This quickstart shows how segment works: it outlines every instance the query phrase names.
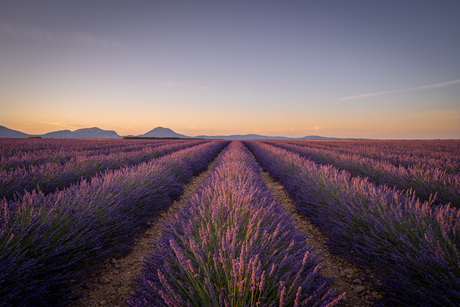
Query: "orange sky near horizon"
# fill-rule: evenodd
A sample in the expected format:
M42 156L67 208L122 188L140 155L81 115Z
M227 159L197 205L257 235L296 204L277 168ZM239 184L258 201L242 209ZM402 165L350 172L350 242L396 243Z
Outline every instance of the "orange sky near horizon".
M294 137L316 135L328 137L392 139L460 139L460 19L458 15L458 1L418 2L416 9L410 2L384 1L345 1L319 2L301 1L286 3L274 1L228 2L202 1L198 4L187 1L172 2L136 1L136 5L101 1L62 2L25 0L5 3L0 11L0 125L31 134L42 134L53 131L95 127L115 131L120 135L139 135L161 125L186 136L249 134Z

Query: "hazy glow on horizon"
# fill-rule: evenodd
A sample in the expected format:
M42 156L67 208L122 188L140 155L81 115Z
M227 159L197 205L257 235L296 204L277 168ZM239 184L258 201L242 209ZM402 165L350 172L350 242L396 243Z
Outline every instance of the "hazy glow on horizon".
M14 2L3 5L0 15L0 125L32 134L37 134L66 129L73 130L92 127L115 131L121 135L139 135L160 125L189 136L203 135L258 134L297 137L308 135L367 138L460 138L460 20L457 15L460 3L454 0L435 3L412 1L402 2L336 1L315 3L264 1L200 2L135 1L127 5L121 1L80 1L76 3L46 0Z

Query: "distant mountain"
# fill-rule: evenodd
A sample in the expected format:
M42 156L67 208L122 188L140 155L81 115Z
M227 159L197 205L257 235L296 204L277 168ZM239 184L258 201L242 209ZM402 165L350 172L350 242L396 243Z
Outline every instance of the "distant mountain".
M0 138L26 138L30 136L30 135L19 131L13 130L3 126L0 126Z
M197 138L212 139L238 140L338 140L339 138L328 137L314 136L307 136L300 138L292 138L280 136L268 136L253 134L248 134L246 135L240 135L218 136L209 136L203 135L197 136Z
M234 135L222 136L224 135L216 136L208 136L204 135L196 136L196 138L213 139L237 140L248 140L257 139L262 140L260 139L269 140L281 140L285 139L286 140L290 138L279 136L272 137L270 136L266 136L254 134L248 134L246 135Z
M75 130L77 131L72 132L74 138L106 138L121 139L122 137L112 130L103 130L99 128L95 127L91 128L86 128Z
M109 130L103 130L94 126L93 128L87 128L79 129L74 131L66 130L57 131L44 134L41 138L84 138L105 139L121 139L122 137L118 135L115 131Z
M66 138L70 139L75 138L110 139L121 139L122 137L112 130L103 130L97 127L80 129L73 131L67 130L63 130L51 132L41 135L31 135L4 127L5 126L0 126L0 138L25 138L33 136L40 136L43 138ZM339 140L345 138L340 138L316 136L311 135L300 138L291 138L280 136L267 136L255 134L245 134L247 135L210 136L204 135L196 136L196 138L213 139L238 140L253 140L257 139L262 140ZM168 128L161 127L157 127L144 134L136 136L139 137L151 137L168 138L172 137L181 138L191 138L191 137L179 134Z
M190 137L180 134L177 133L168 128L161 127L157 127L144 134L140 135L137 136L140 137L171 137L186 138L190 138Z
M42 138L72 138L72 132L69 130L59 130L61 131L57 131L51 132L41 135Z

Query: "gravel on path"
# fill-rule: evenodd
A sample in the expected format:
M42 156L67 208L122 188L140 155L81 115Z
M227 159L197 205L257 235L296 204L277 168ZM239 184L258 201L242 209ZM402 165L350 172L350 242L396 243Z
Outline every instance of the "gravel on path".
M270 190L275 196L277 201L282 204L286 211L290 213L292 222L296 225L296 228L308 235L310 244L316 248L316 252L321 253L320 259L324 260L322 274L326 277L334 277L332 287L338 293L346 292L345 300L348 306L359 307L370 307L374 306L374 302L368 300L370 299L379 300L383 299L382 294L378 293L372 289L372 284L365 282L363 276L371 273L365 271L335 255L330 253L326 244L326 239L321 233L316 226L309 222L307 218L297 213L295 209L295 202L284 189L280 183L273 180L268 173L260 169L262 177Z

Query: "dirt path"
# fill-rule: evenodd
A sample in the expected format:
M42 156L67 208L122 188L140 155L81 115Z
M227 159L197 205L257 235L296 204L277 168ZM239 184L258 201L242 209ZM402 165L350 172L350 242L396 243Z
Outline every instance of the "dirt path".
M347 292L345 298L348 303L347 306L361 307L374 306L373 302L367 301L367 298L382 299L381 295L372 290L372 285L368 284L360 279L365 273L364 271L335 255L329 253L328 249L325 243L325 238L317 228L304 217L297 213L295 209L295 203L280 183L274 181L267 172L263 172L261 168L262 178L275 196L277 201L283 205L286 211L290 213L292 221L300 231L308 235L310 244L314 246L318 252L322 252L322 256L324 268L322 272L325 277L334 277L334 281L332 287L339 293Z
M126 301L130 293L135 287L135 282L132 280L141 272L143 259L148 256L148 252L152 250L152 246L149 242L162 236L161 229L162 221L166 222L170 221L170 217L176 213L186 205L192 194L196 192L215 164L220 156L224 151L222 151L214 161L208 166L207 170L198 176L194 177L190 183L186 185L183 195L167 210L163 211L151 222L152 226L145 232L143 236L138 238L132 252L124 258L118 259L112 259L108 262L108 271L99 277L86 280L86 285L90 288L84 290L80 289L75 293L80 293L84 295L74 306L80 307L87 306L95 307L98 306L118 307L127 306Z

